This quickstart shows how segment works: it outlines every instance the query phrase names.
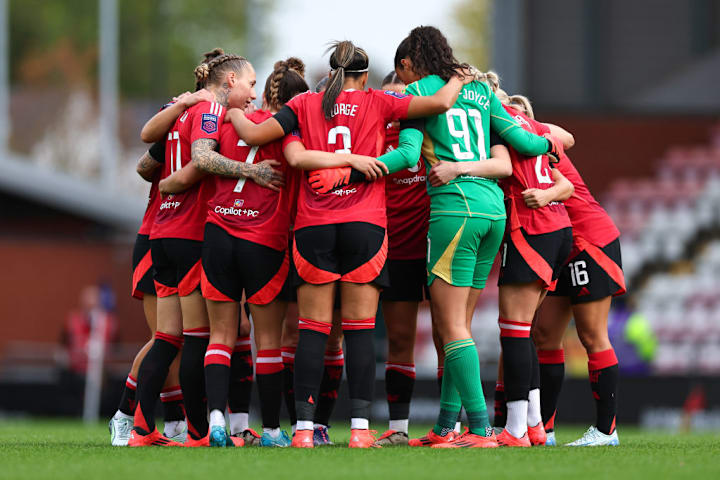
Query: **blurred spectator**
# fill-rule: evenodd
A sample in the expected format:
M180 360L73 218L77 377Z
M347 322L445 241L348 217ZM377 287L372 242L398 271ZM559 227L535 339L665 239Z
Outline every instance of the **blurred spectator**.
M110 310L114 302L112 293L107 286L90 285L82 289L79 299L79 307L68 314L63 334L62 344L67 348L68 358L67 369L74 375L84 378L88 365L88 349L93 327L100 329L101 337L107 345L115 339L117 331L116 319Z

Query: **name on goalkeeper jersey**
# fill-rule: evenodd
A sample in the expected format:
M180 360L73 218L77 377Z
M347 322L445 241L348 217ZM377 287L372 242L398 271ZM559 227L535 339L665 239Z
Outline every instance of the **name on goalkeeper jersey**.
M485 95L470 89L462 89L462 95L463 99L477 103L478 105L482 107L486 110L489 108L489 98Z

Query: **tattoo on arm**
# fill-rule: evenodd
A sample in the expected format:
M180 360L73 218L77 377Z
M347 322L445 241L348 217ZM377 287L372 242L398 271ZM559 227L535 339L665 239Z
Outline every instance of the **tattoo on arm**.
M137 172L140 176L149 181L151 179L154 172L161 164L155 160L151 157L147 151L138 162L136 169Z
M251 177L254 170L254 165L229 159L221 155L214 150L217 145L217 141L210 139L198 139L192 143L191 150L191 155L192 161L198 169L217 175L236 178L247 177Z

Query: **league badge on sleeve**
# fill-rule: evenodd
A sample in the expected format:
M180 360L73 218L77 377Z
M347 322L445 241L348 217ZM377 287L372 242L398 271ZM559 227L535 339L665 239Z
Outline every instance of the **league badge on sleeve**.
M392 96L396 98L400 99L404 98L408 96L407 94L397 92L390 90L386 90L383 92L387 95Z
M208 134L214 134L217 130L218 119L217 115L212 114L208 113L202 114L202 122L201 127L204 132Z

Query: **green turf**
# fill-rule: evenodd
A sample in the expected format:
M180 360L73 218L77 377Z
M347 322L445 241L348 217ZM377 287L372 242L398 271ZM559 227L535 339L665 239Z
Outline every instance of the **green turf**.
M621 447L582 449L544 447L529 449L479 449L439 450L402 447L366 450L350 450L341 446L319 448L312 450L247 448L240 449L114 448L109 446L109 436L105 424L86 428L75 421L0 420L0 479L121 479L125 480L194 478L201 479L298 479L337 480L349 478L368 479L390 479L513 478L538 480L607 478L615 480L628 478L637 479L692 478L696 480L720 477L720 438L716 435L673 435L643 432L628 428L620 429ZM558 441L573 441L581 432L579 428L559 427ZM347 434L338 427L330 431L335 441L347 441ZM422 434L425 430L417 428L411 434Z

